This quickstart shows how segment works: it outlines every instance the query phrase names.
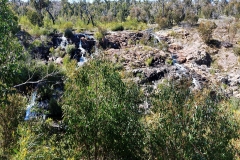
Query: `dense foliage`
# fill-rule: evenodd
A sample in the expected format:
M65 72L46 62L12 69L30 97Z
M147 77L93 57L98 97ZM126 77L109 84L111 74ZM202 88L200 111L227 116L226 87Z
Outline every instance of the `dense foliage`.
M146 117L153 120L149 124L151 130L149 134L150 142L151 156L154 158L162 159L233 159L236 152L230 141L238 137L238 130L237 123L233 118L233 113L229 107L228 102L222 97L215 92L203 91L203 93L191 93L186 84L184 85L175 84L170 84L170 86L162 86L159 91L153 98L154 109L153 107L154 117L148 116Z
M20 4L14 1L0 0L0 159L14 159L18 160L33 159L234 159L238 154L233 142L239 139L239 123L236 119L235 111L240 103L232 103L231 99L225 97L216 91L204 89L200 91L189 90L189 81L167 82L161 85L145 100L144 94L145 90L132 81L122 78L119 66L108 61L101 57L89 61L81 67L77 67L76 61L69 58L75 46L70 44L66 49L67 54L59 66L50 62L46 64L30 57L28 48L24 50L14 36L19 29L18 20L14 13L18 14L23 28L37 36L58 30L65 31L65 36L69 38L73 36L72 29L76 27L80 30L85 30L97 25L98 29L96 36L99 41L103 39L108 29L117 31L127 29L137 30L146 28L147 23L158 23L158 27L165 28L180 24L184 21L194 26L200 17L215 18L224 13L238 17L240 12L239 7L233 10L235 4L240 5L237 1L224 2L214 5L208 1L204 1L201 5L188 1L159 1L155 2L149 1L95 1L88 3L82 1L71 3L65 0L58 2L30 0L30 5L24 2ZM43 119L41 115L24 122L24 113L28 96L30 100L33 90L38 91L38 99L49 102L48 111L32 106L37 113L44 112L49 118ZM213 22L199 23L199 32L206 43L212 40L212 33L216 26ZM42 41L34 40L29 48L44 45ZM154 58L150 58L145 61L146 66L151 66ZM147 103L151 108L141 108L142 103ZM52 47L52 54L59 54L58 57L64 57L62 53L55 53ZM235 54L239 55L239 50L236 49ZM53 5L60 7L55 9Z
M71 147L81 148L81 152L76 157L87 159L99 159L104 158L112 159L116 158L119 159L140 159L143 151L143 133L142 126L139 121L140 117L138 110L138 105L140 101L138 88L135 84L130 85L123 82L122 81L119 74L115 71L111 64L104 61L95 60L81 68L75 73L76 75L73 79L69 79L66 83L66 89L64 95L63 103L64 121L67 126L67 131L66 135L71 139Z

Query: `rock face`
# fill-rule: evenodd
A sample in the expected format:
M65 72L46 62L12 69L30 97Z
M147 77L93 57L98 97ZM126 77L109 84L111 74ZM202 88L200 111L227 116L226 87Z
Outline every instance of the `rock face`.
M100 46L104 49L111 48L118 49L131 46L132 45L136 45L137 41L138 41L143 37L143 33L141 32L135 32L123 31L121 32L111 32L107 35L99 42Z
M113 62L122 67L125 71L133 74L133 79L142 86L146 85L151 86L161 83L164 79L169 80L176 80L187 79L191 84L192 89L200 90L205 86L218 87L228 94L236 97L240 97L239 84L240 86L240 70L239 57L233 54L233 49L237 43L237 41L240 37L239 35L229 43L229 39L226 35L227 32L224 26L221 27L221 32L217 32L213 34L213 39L210 44L205 44L202 40L196 28L187 28L183 26L181 27L174 27L171 29L161 30L154 33L154 29L150 29L143 31L126 31L108 32L102 40L97 45L92 35L83 33L75 34L68 38L65 37L66 41L74 47L69 54L70 54L71 58L79 59L86 54L92 52L96 46L100 47L103 51L104 56ZM57 49L63 40L62 34L53 34L48 37L51 41L42 45L32 49L32 54L34 58L49 59L49 49L52 47ZM19 40L25 43L25 47L28 49L30 44L34 39L33 37L29 37L26 33L19 33ZM68 48L64 48L60 51L65 53L63 55L50 58L50 59L61 65L61 59L66 53ZM224 25L222 22L217 23L217 20L213 20L219 25Z
M159 80L164 77L167 73L167 68L163 67L159 68L146 68L136 69L132 70L133 75L136 77L140 77L142 79L138 82L141 84L150 83L156 82L155 81Z
M203 51L204 52L199 51L197 57L196 55L195 63L199 65L207 65L209 67L211 65L212 59L211 57L207 52Z
M50 47L49 46L45 46L43 45L32 49L31 54L33 58L37 59L38 58L39 59L48 60L50 51L49 52Z
M183 52L182 50L183 48L184 47L178 44L174 43L169 45L168 50L172 55L172 59L176 60L173 62L176 63L182 64L186 62L187 61L186 57Z
M236 97L240 95L239 89L240 77L234 75L240 75L240 69L234 69L233 73L229 76L226 68L229 68L230 61L226 61L226 58L233 60L234 56L232 49L232 44L222 40L213 40L211 45L204 43L196 30L192 29L190 33L181 28L175 28L168 31L166 30L153 33L153 30L138 32L130 32L126 31L118 32L111 32L105 37L104 44L106 50L104 52L109 59L115 63L121 63L127 72L131 72L133 75L133 79L142 86L148 85L153 86L160 83L165 79L170 80L177 80L185 79L189 81L192 89L197 90L201 90L204 86L221 87L219 88L226 87L228 88L222 91L227 95L231 94ZM154 46L145 45L138 41L150 41L154 37ZM167 49L160 48L155 43L164 44L162 43L168 44ZM221 56L226 52L226 48L228 48L226 57ZM234 62L233 68L238 63ZM222 61L225 63L217 63ZM174 37L171 35L178 35Z
M221 46L226 47L224 48L229 48L233 47L233 44L229 42L221 42Z
M23 46L24 46L25 50L29 50L33 58L37 59L41 59L47 61L50 57L50 48L54 48L54 49L58 48L61 44L63 40L63 35L61 34L57 34L53 33L47 36L46 35L44 40L38 37L33 37L25 31L21 31L16 34L16 35ZM79 59L82 55L80 47L86 51L86 52L91 53L93 49L96 44L96 42L92 34L88 33L77 33L68 38L64 37L66 40L66 44L73 45L75 46L75 50L71 53L71 58L77 57ZM42 44L40 44L36 46L31 45L34 41L38 41ZM62 48L61 51L66 52L66 48ZM54 57L57 58L59 57Z

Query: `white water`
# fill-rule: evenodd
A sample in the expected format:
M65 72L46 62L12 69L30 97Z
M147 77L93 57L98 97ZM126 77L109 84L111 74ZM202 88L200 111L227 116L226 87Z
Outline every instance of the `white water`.
M174 64L177 68L177 69L183 73L184 74L185 74L187 70L183 65L179 64L176 62Z
M159 42L161 42L160 38L155 34L153 33L151 33L152 37L153 35L155 39Z
M199 81L198 81L194 78L193 77L193 81L192 81L195 87L195 89L201 89L201 85L200 85Z
M81 51L82 55L80 59L79 58L78 66L82 66L86 61L87 63L87 58L85 57L86 51L83 47L82 49L82 43L80 39L79 48Z
M176 67L181 74L186 75L187 69L182 65L178 63L176 57L173 55L172 54L173 65L176 66ZM192 83L194 84L194 88L197 89L201 89L201 86L198 80L194 78L192 78Z
M82 55L80 59L79 58L78 66L82 66L83 64L87 62L87 58Z
M61 48L67 49L66 48L66 47L68 44L67 38L65 36L64 38L64 34L61 38L62 40L60 44Z
M82 43L80 39L79 48L84 56L85 56L86 52L87 51L83 48L82 47Z
M29 105L27 105L26 114L25 119L23 120L28 120L34 118L32 117L36 117L36 115L32 110L31 112L32 108L33 106L34 108L34 106L36 102L35 103L37 92L37 90L36 90L32 93L31 98L31 100Z

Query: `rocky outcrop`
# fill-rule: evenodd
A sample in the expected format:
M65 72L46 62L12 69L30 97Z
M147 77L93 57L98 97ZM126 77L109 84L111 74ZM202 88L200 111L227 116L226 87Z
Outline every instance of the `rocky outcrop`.
M164 77L167 73L168 68L167 70L166 66L164 66L160 68L141 68L132 70L132 72L135 77L139 77L140 79L139 83L142 84L148 83L152 83L159 80Z
M41 59L47 61L50 57L50 48L54 48L54 49L58 48L63 40L63 36L62 34L54 33L44 37L43 39L40 37L33 37L25 31L21 31L16 34L16 35L21 43L23 45L26 50L30 51L31 54L33 58L37 59ZM88 33L89 34L83 33L80 33L76 34L72 34L72 36L68 38L64 37L66 39L66 43L70 45L74 45L75 46L75 50L71 53L71 58L77 57L77 58L81 57L81 55L78 51L82 52L83 51L79 48L81 43L81 48L85 51L89 53L91 53L96 43L96 42L92 34ZM42 44L35 46L31 44L31 43L35 42L33 41L38 41ZM62 48L62 52L66 50L66 48Z
M130 47L137 44L137 40L138 41L143 37L143 33L139 32L122 31L120 32L110 32L99 42L100 46L104 49L111 48L118 49L126 47Z
M49 59L49 55L50 51L49 52L50 46L41 45L41 46L36 47L32 49L31 54L34 59L42 59L47 61Z
M225 42L221 42L221 46L226 47L224 48L229 48L233 47L233 44L229 42L223 41Z
M197 56L195 58L195 63L199 65L207 65L209 67L211 65L212 59L210 55L208 55L210 54L204 51L198 51Z

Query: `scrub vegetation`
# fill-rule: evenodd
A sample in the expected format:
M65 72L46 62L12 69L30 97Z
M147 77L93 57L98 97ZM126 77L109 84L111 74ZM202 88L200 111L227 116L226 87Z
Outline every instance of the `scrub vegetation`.
M208 45L214 41L212 34L217 25L210 20L225 15L234 17L237 25L240 14L240 2L234 1L222 1L217 3L210 1L202 1L198 3L189 0L179 1L107 1L95 0L91 3L83 1L75 1L71 3L67 1L31 0L27 2L0 0L0 159L26 160L31 159L57 160L74 159L121 159L125 160L154 159L236 159L240 158L239 139L240 124L239 113L240 100L226 95L217 89L204 88L197 90L191 90L192 82L184 78L178 81L171 79L164 82L146 94L147 89L135 82L120 62L126 62L121 56L120 47L115 49L119 51L114 63L106 58L103 52L99 50L100 55L89 60L81 66L73 57L82 48L72 44L66 47L66 51L53 46L49 50L51 55L58 58L60 62L39 60L40 58L32 55L31 49L42 47L51 42L45 37L65 32L65 37L71 39L75 33L88 31L93 32L96 39L99 43L105 43L105 36L112 31L116 32L129 30L134 31L147 30L151 25L156 27L152 30L168 29L179 24L197 28L203 42ZM34 113L39 113L28 121L24 120L26 108L29 104L33 92L37 92L36 99L41 103L33 105ZM154 56L149 56L142 65L151 68L157 60ZM168 46L167 42L161 42L158 48L167 51ZM236 56L240 55L239 46L233 48ZM145 38L146 43L156 44L154 40ZM20 32L26 32L20 39L15 36ZM171 37L177 37L177 33L172 31ZM173 62L170 58L167 63L170 67ZM138 45L139 40L133 41L128 41ZM142 104L152 105L144 109ZM163 55L158 59L167 59ZM199 23L200 18L206 20ZM143 77L143 73L136 73ZM150 48L146 55L151 53ZM24 44L32 42L29 46ZM93 48L96 53L98 48ZM47 115L45 119L42 115ZM34 37L34 40L28 37ZM78 56L82 58L83 54Z

